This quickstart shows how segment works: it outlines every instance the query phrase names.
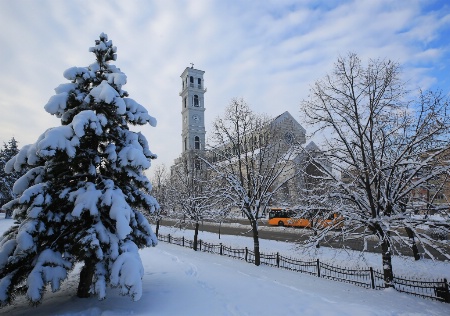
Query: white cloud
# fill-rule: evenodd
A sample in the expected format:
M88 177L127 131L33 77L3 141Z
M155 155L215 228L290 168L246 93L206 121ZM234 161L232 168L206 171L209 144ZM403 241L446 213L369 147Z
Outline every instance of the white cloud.
M449 54L449 48L441 34L450 24L450 9L446 7L424 13L421 1L341 1L333 2L280 0L266 1L221 1L217 0L187 1L152 1L136 0L118 1L56 0L20 1L0 1L0 104L2 111L0 130L0 142L7 141L12 135L23 145L33 142L46 128L58 125L58 120L48 115L42 108L53 94L53 88L64 82L63 71L71 66L85 66L94 61L88 49L101 32L106 32L118 48L118 59L116 63L128 77L128 84L124 87L135 100L147 107L150 113L159 120L156 128L146 127L142 129L152 149L159 157L158 162L170 164L181 152L181 98L177 95L181 87L180 73L193 61L196 67L205 71L206 99L206 128L220 114L232 97L243 97L257 110L274 116L288 110L297 118L301 99L307 97L309 86L329 71L337 57L351 51L360 54L362 58L389 58L404 64L405 76L413 85L427 88L438 83L437 69L442 76Z

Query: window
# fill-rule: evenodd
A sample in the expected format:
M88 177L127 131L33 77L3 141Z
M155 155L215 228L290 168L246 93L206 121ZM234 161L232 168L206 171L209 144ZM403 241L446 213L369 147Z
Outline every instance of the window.
M197 135L196 137L195 135L194 142L195 149L200 149L200 139Z
M201 78L198 78L198 84L201 85Z
M187 99L185 96L184 101L184 106L186 109L187 105Z
M198 95L194 95L194 106L197 107L199 106L199 100Z
M190 76L190 83L194 83L194 79L193 76Z
M289 131L284 134L284 139L286 143L286 144L291 145L293 144L294 140L294 135L290 132Z

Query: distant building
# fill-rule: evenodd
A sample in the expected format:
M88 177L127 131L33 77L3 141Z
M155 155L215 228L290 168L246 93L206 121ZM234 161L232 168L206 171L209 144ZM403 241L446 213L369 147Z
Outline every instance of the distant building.
M438 212L448 212L450 209L450 175L444 171L442 173L432 179L428 180L423 187L413 190L407 207L411 208L415 213L428 214L434 214ZM447 164L450 159L450 152L447 150L439 155L435 167L443 166L443 164ZM426 174L425 172L420 172L414 179L414 181L419 181L423 179ZM422 156L422 159L426 159L428 155L436 152L430 150L428 153Z

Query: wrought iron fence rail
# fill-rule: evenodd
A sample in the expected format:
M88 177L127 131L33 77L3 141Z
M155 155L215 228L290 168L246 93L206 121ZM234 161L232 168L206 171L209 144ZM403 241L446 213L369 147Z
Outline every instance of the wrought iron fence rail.
M304 261L272 253L267 254L260 252L260 260L261 264L285 269L317 276L319 277L352 284L363 287L378 290L385 288L383 272L371 268L367 269L349 269L344 267L334 266L318 261ZM401 276L394 276L393 281L393 286L397 291L402 292L420 297L432 299L444 302L450 303L450 297L449 284L447 279L435 280L409 279ZM199 239L198 250L230 257L251 263L255 263L255 253L247 248L233 248L220 244L215 244L204 242ZM174 237L169 234L167 235L158 235L158 240L189 248L194 248L194 242L183 237Z
M370 276L369 276L365 279L366 278L362 278L354 279L348 276L337 275L329 274L322 274L321 277L332 280L351 284L363 287L368 289L372 288Z
M289 257L280 256L279 267L293 271L305 273L313 275L317 275L317 266L316 261L304 261Z
M209 243L202 241L200 244L200 250L204 252L215 253L219 254L220 252L221 245L220 245Z
M384 277L383 273L381 271L373 270L374 272L374 289L379 290L383 289L385 288Z
M268 254L260 253L261 263L265 265L276 267L278 266L277 261L277 254Z
M226 246L222 246L222 255L242 260L245 260L245 249L236 249L229 247Z
M255 256L253 251L249 250L246 247L245 250L246 248L246 253L247 255L245 261L251 263L255 263Z
M170 241L168 239L170 235L163 235L159 234L158 236L158 240L161 241L166 242Z
M394 287L397 291L415 295L417 296L435 299L446 301L450 301L450 295L448 287L448 283L446 279L440 280L411 280L404 277L394 276L393 283Z
M372 282L373 278L373 269L348 269L343 267L335 266L320 262L319 267L320 267L321 277L329 279L349 283L368 288L373 288L374 286Z

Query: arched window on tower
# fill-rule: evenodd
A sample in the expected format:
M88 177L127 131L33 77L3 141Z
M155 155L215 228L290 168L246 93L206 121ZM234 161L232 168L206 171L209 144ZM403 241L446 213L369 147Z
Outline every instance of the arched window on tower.
M184 101L184 106L186 109L187 105L187 99L185 96Z
M198 78L198 88L201 89L201 78Z
M199 100L198 95L194 95L194 102L193 102L195 107L198 107L199 105Z
M190 76L190 86L193 87L194 87L194 80L193 76Z
M194 142L195 149L198 149L196 150L200 149L200 139L197 135L196 137L195 135Z

